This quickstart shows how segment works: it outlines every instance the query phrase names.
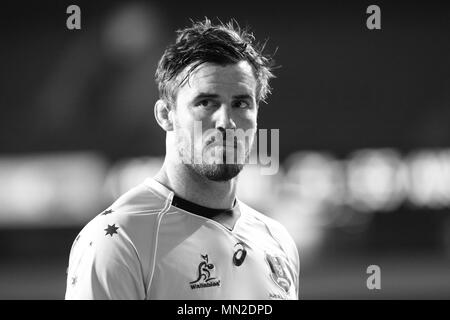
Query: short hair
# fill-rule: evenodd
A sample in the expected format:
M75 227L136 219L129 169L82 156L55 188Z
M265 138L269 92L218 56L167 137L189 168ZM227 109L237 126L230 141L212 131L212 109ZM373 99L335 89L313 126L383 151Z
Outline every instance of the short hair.
M213 25L209 19L205 18L202 22L192 22L192 26L181 30L177 30L176 42L167 47L158 64L155 76L160 98L170 102L174 104L177 90L198 66L207 62L225 65L237 63L244 60L249 62L252 67L257 82L256 95L256 100L266 102L266 98L272 92L268 81L274 77L272 71L274 62L273 57L263 53L266 44L254 43L255 39L253 35L247 28L241 29L236 21L232 20L226 24L221 22L217 25ZM178 77L188 66L192 66L181 81Z

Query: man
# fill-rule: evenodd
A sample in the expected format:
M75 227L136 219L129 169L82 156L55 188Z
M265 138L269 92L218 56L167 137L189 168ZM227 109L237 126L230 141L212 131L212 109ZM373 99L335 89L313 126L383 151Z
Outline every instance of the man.
M249 207L235 197L237 177L250 153L254 135L248 135L248 141L232 135L236 131L254 132L257 127L257 115L260 101L265 99L270 90L268 82L271 77L270 61L253 43L253 35L234 27L234 23L214 25L207 19L178 32L176 43L168 47L159 63L156 74L160 97L155 106L155 116L158 123L166 132L166 156L162 168L155 177L149 178L123 195L105 211L93 219L78 235L71 249L67 280L66 299L297 299L299 284L299 261L297 249L292 239L280 224Z

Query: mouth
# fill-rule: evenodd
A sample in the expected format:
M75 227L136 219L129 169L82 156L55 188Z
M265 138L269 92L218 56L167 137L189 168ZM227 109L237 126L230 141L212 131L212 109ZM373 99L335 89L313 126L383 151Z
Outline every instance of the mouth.
M209 145L208 144L208 148L218 148L229 149L233 149L237 150L238 149L237 145L230 145L217 143L213 143Z
M216 141L211 143L206 146L206 150L203 151L216 160L218 158L223 159L224 163L229 164L244 164L246 157L246 153L243 145L237 141L234 141L234 144L228 143L224 141Z
M212 143L208 144L208 147L215 147L232 148L237 149L238 147L238 142L236 141L233 142L235 143L228 143L225 141L222 142L218 141L216 142L210 142Z

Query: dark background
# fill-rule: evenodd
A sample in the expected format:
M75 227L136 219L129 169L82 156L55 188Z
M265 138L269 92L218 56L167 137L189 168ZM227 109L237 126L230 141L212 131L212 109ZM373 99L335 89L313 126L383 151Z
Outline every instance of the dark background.
M2 2L0 13L1 64L0 83L0 172L2 199L10 201L0 212L0 299L63 299L65 287L65 274L71 242L84 224L112 201L124 189L120 175L134 159L156 159L164 155L164 133L153 120L153 106L158 96L153 73L166 45L175 39L174 31L204 17L226 21L234 17L241 25L249 25L261 42L268 38L266 50L274 53L278 65L272 85L273 93L259 111L259 128L280 128L280 160L283 172L268 184L268 190L276 190L271 203L260 204L260 209L288 224L298 225L289 229L298 243L302 263L301 278L301 297L307 299L385 298L389 299L450 298L450 245L449 194L441 195L443 200L418 203L403 197L394 207L366 210L345 201L332 202L298 198L294 173L292 155L301 152L326 154L343 166L360 150L393 150L403 162L416 151L449 152L450 139L450 5L436 1L373 2L315 1L307 4L295 1L252 2L244 1L94 1ZM30 188L24 167L42 174L43 182L51 172L60 184L72 183L79 177L78 189L89 183L92 190L113 185L115 192L98 191L99 196L69 210L65 204L85 200L75 198L37 210L25 203L41 185ZM382 289L373 291L366 289L366 267L373 263L382 269ZM366 7L376 3L381 9L381 30L367 30ZM81 30L68 30L66 9L71 3L81 7ZM87 181L78 172L98 173L98 178ZM62 195L52 192L48 201ZM450 181L442 178L443 191ZM348 167L338 172L349 175ZM276 214L289 212L284 219ZM450 156L441 161L448 164ZM37 205L42 197L35 196Z

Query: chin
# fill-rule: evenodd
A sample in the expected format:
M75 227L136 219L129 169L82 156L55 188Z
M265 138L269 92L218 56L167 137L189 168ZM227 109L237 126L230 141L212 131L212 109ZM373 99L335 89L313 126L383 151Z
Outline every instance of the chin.
M243 165L239 164L196 164L192 166L193 170L197 172L200 175L212 181L221 182L229 181L237 176L243 168Z

